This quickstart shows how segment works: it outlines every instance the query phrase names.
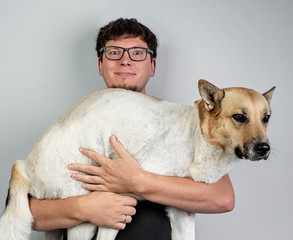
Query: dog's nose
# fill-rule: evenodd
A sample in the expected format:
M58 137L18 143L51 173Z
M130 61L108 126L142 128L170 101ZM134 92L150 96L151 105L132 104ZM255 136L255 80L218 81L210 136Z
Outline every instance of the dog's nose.
M263 157L267 155L270 151L270 145L268 143L264 142L259 142L261 143L257 143L254 147L254 150L259 156Z

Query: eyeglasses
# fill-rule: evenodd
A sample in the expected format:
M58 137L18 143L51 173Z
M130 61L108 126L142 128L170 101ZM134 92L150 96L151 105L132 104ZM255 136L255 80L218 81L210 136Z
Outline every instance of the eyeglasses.
M129 58L133 61L143 61L146 59L147 55L147 53L153 54L153 51L149 49L141 47L136 47L126 48L115 46L108 46L101 48L99 51L100 53L104 51L105 53L106 58L110 60L121 60L125 52L126 51L127 51Z

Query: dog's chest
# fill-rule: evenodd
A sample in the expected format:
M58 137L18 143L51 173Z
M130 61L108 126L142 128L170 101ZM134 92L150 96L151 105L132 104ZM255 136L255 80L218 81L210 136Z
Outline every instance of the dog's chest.
M197 143L195 147L194 159L190 167L190 173L193 179L200 182L211 183L217 182L222 176L226 174L237 164L239 160L235 159L235 157L232 150L227 149L223 149L208 142L201 135L197 135Z

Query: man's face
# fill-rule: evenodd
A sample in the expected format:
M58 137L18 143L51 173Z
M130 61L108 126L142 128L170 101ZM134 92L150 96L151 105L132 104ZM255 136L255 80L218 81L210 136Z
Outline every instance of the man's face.
M156 60L151 58L150 53L147 54L147 58L143 61L132 61L129 57L127 52L125 52L121 60L110 60L106 58L103 52L103 60L99 59L99 74L103 77L107 87L111 87L128 89L133 90L140 92L145 93L145 88L151 76L152 78L155 74L156 64ZM148 48L147 44L139 38L126 38L114 41L115 40L111 40L106 43L106 46L117 46L125 48L137 47L141 47Z

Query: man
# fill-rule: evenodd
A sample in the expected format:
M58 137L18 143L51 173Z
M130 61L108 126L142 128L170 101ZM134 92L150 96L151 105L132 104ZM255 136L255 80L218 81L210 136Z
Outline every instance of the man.
M98 226L115 228L121 230L115 239L141 239L156 239L167 240L171 239L171 231L169 222L164 209L164 205L172 206L192 212L205 213L217 213L231 211L234 206L234 192L228 175L224 176L219 182L210 185L199 183L187 178L161 176L143 171L136 162L127 152L116 138L112 135L111 142L119 157L118 159L110 160L90 150L80 148L81 152L96 162L102 163L100 168L81 164L69 165L70 170L79 171L86 174L73 174L71 178L84 182L83 187L94 192L84 196L78 196L65 199L45 200L30 199L30 207L35 220L34 229L42 231L72 227L83 222L89 222ZM157 40L154 34L147 28L134 19L118 19L101 28L98 36L96 49L98 54L99 72L108 87L119 87L145 93L148 80L155 75L156 66ZM140 196L149 201L139 202L135 210L137 200L129 196L121 196L116 193L132 193Z

